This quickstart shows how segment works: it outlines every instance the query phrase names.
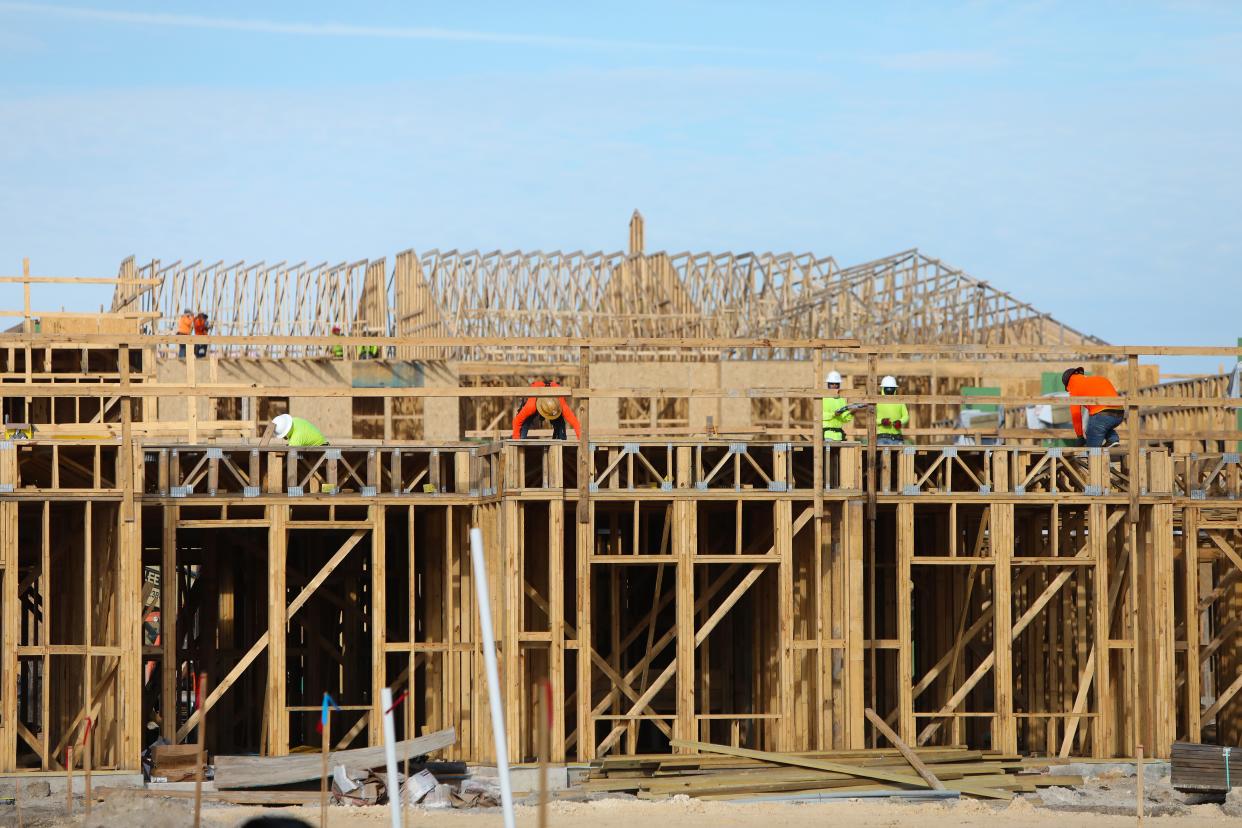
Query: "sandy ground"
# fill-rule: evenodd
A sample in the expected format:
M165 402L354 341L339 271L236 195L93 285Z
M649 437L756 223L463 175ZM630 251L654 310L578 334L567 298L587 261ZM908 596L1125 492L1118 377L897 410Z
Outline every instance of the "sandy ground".
M679 800L657 803L621 800L608 800L589 803L556 803L549 807L549 826L612 828L652 828L669 825L679 828L706 828L710 826L757 826L763 828L816 828L844 826L927 826L931 828L960 828L1002 825L1006 828L1061 828L1065 826L1135 826L1135 817L1057 812L1039 807L1024 799L1017 799L1003 807L970 800L948 805L852 802L801 804L742 804ZM40 817L28 810L24 824L33 828L68 825L113 826L120 828L178 828L191 825L189 804L177 800L126 799L97 804L88 823L79 813L71 821L58 814ZM499 811L429 811L412 808L411 828L483 828L502 825ZM252 817L282 815L300 817L309 827L320 824L317 808L266 809L216 806L203 811L204 826L244 826ZM1229 818L1215 805L1197 805L1181 816L1149 817L1143 823L1158 828L1184 828L1242 824L1242 818ZM329 825L338 828L379 828L389 823L388 808L333 808L329 812ZM535 826L537 817L534 808L519 807L517 823L521 826ZM12 808L0 811L1 826L17 825Z

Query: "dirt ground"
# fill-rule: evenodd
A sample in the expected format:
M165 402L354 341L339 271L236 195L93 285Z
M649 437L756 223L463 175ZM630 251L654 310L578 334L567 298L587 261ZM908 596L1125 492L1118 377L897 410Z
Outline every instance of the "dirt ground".
M1109 816L1051 811L1022 798L1000 806L975 801L918 805L878 802L842 802L799 804L741 804L679 799L657 803L628 800L609 800L587 803L553 803L549 812L549 826L616 828L655 828L669 824L678 828L707 828L711 826L760 826L764 828L819 828L823 826L927 826L931 828L965 828L1003 825L1007 828L1059 828L1073 826L1134 826L1135 816ZM61 815L38 815L28 810L23 823L31 828L46 826L102 826L124 828L179 828L191 825L189 804L182 801L128 798L97 804L88 823L80 813L69 822ZM499 810L461 811L432 811L411 808L410 828L483 828L502 825ZM267 809L218 806L203 809L204 826L244 826L252 817L277 814L301 818L309 826L319 826L319 814L316 808ZM1242 825L1242 818L1228 818L1218 805L1196 805L1180 816L1148 817L1144 823L1161 828L1201 828L1231 824ZM335 828L379 828L389 823L388 808L333 808L329 811L329 825ZM537 817L534 808L518 807L518 826L535 826ZM0 812L1 826L16 825L14 811L10 807Z

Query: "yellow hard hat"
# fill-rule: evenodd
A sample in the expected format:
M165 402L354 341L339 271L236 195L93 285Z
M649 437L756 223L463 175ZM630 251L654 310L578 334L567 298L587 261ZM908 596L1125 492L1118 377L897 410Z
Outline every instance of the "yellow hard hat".
M537 412L545 419L551 421L561 417L562 413L561 406L559 400L555 398L545 397L537 398L536 405Z

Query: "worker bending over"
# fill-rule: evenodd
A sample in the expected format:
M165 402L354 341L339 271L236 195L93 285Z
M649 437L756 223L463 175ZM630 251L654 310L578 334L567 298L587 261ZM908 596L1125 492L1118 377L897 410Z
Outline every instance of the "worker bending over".
M514 418L512 439L526 439L536 413L548 422L553 431L553 439L567 440L566 421L573 427L576 437L580 437L581 431L579 422L563 398L539 397L530 397L519 410ZM538 380L531 383L531 387L559 387L558 383L550 379L546 381Z
M837 371L833 370L826 375L825 380L827 394L822 400L822 420L823 436L826 441L841 441L845 440L844 427L845 423L852 421L853 415L849 409L847 401L839 395L842 381L841 375Z
M877 439L877 445L903 445L904 441L902 430L909 422L909 414L905 403L878 403L875 408ZM888 375L881 380L881 394L885 396L896 395L898 388L898 384L894 376Z
M1106 447L1121 443L1115 428L1124 421L1124 412L1114 404L1086 406L1089 415L1084 435L1081 406L1072 404L1071 412L1074 431L1079 438L1085 438L1085 445L1089 447ZM1065 370L1062 376L1063 385L1072 397L1115 397L1119 395L1112 382L1104 376L1086 376L1082 367Z
M327 445L327 441L319 430L311 422L299 417L294 417L288 414L280 414L273 419L264 433L261 444L266 446L270 441L273 434L278 438L286 440L287 444L292 447L311 447Z

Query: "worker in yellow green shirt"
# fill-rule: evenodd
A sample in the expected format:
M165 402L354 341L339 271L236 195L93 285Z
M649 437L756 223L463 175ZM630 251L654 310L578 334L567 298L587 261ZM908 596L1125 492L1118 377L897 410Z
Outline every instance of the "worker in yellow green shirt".
M311 447L327 445L327 441L319 430L311 422L299 417L294 417L288 414L280 414L275 417L264 434L262 442L265 446L269 442L273 433L277 438L286 440L287 444L292 447Z
M853 415L849 409L847 400L840 396L842 378L838 371L833 370L825 376L826 394L822 401L822 420L823 436L826 441L845 441L844 425L853 420Z
M902 430L909 422L909 413L905 403L878 403L875 408L877 439L877 445L904 445L904 440ZM898 390L898 384L894 376L888 375L881 380L881 394L885 396L895 395Z

